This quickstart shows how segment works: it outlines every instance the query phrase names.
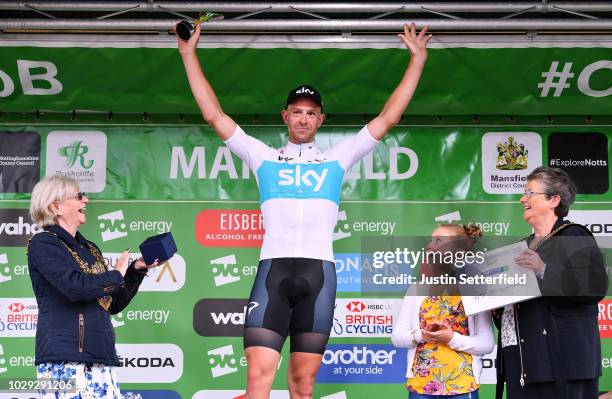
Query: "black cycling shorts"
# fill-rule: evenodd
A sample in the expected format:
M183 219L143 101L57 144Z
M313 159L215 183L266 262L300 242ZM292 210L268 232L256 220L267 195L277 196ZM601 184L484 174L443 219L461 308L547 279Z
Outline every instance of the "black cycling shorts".
M335 266L333 262L315 259L301 258L274 258L260 261L257 273L246 310L244 347L257 346L270 347L280 352L286 336L291 336L291 351L323 353L332 327L336 292L336 279ZM248 333L252 326L274 331L277 335L274 344L263 335L254 333L255 329ZM321 333L324 339L310 339Z

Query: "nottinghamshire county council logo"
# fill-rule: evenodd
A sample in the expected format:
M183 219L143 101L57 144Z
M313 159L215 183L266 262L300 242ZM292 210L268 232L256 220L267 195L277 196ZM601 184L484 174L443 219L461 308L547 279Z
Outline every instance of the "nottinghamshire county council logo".
M497 142L497 150L496 169L501 170L523 170L528 168L528 151L524 145L515 140L513 136L509 136L506 142Z
M84 145L82 140L78 140L71 143L67 146L60 147L58 150L59 155L66 158L65 166L69 168L73 167L78 160L81 167L85 169L90 169L94 163L93 159L86 160L85 155L89 150L88 146Z

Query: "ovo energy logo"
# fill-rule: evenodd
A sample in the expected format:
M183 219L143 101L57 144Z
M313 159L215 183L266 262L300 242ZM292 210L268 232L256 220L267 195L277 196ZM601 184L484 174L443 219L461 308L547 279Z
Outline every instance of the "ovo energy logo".
M93 159L86 160L85 155L89 149L86 145L84 145L82 139L74 142L67 146L61 147L58 149L58 153L62 156L66 158L65 164L68 168L72 168L78 160L80 162L80 166L85 169L90 169L94 163Z
M236 282L240 280L239 269L237 263L236 256L233 254L219 258L210 260L210 264L213 265L212 271L214 275L214 282L217 287Z
M211 366L211 373L213 378L217 378L225 375L234 373L238 371L237 364L238 366L238 359L234 352L232 345L228 345L208 351L209 359L209 363Z
M119 210L103 214L98 216L99 223L99 227L101 231L102 241L108 241L128 236L128 232L140 232L160 234L165 233L170 231L172 226L172 222L163 221L139 220L133 220L129 222L125 221L123 210Z
M115 239L125 237L128 235L127 230L127 225L124 221L124 216L122 210L116 211L101 215L98 216L98 220L101 220L99 226L101 230L101 235L104 242Z

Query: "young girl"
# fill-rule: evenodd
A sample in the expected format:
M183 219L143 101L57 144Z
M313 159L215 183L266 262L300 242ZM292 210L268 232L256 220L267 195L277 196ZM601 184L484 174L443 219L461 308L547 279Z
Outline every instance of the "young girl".
M491 352L494 346L492 321L490 311L468 316L465 314L460 295L444 295L443 289L436 289L440 294L425 296L410 295L410 289L405 296L399 316L393 330L392 339L393 344L398 347L408 348L407 386L409 399L425 398L430 399L442 397L456 399L478 399L479 380L481 372L481 356ZM481 235L480 229L473 225L448 224L439 226L433 231L431 241L427 248L429 252L471 250ZM444 264L430 264L421 266L421 273L431 276L446 272L451 269L452 265Z

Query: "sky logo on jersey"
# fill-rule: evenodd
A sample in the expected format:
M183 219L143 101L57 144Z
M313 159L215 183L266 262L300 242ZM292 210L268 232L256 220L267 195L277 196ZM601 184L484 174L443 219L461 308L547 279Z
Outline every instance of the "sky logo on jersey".
M339 203L344 171L337 161L312 164L292 164L264 161L257 171L260 190L260 199L261 203L273 198L316 199L325 199Z
M347 253L345 254L335 254L335 264L337 284L337 292L361 292L361 253Z
M377 344L359 344L355 345L347 344L328 344L323 356L321 367L316 377L316 383L340 383L344 384L357 383L401 383L405 381L405 375L407 364L407 350L396 348L391 345Z

